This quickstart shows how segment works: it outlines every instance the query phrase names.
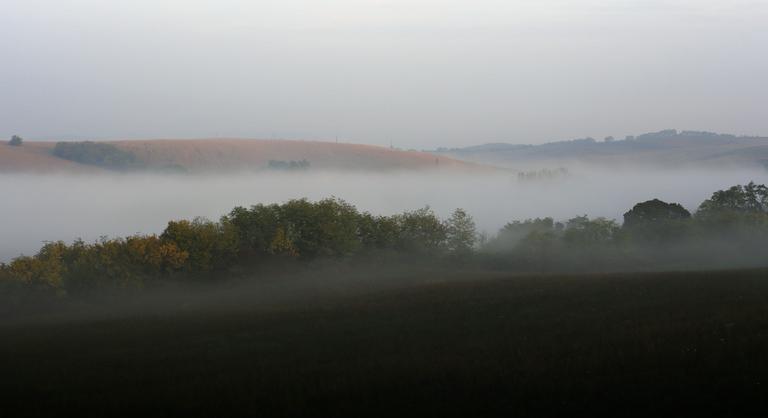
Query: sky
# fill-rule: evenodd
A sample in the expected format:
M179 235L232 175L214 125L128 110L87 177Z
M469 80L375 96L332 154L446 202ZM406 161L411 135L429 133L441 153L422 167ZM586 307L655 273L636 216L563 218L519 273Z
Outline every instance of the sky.
M768 136L768 0L265 0L1 0L0 5L0 138L18 134L29 140L234 137L333 140L420 149L462 146L491 142L536 143L579 137L623 136L670 128Z

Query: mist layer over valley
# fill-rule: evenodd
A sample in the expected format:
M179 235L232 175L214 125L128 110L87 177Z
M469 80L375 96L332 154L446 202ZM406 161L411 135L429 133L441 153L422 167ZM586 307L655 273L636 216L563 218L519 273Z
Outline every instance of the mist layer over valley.
M490 416L660 416L768 416L768 82L768 0L481 0L217 0L3 0L0 7L0 339L0 417L157 415L305 417Z
M0 260L5 262L21 254L33 255L45 241L63 240L67 242L80 238L88 242L104 236L112 237L161 232L169 220L201 216L216 220L234 207L263 203L278 203L297 198L319 199L335 196L375 215L389 215L430 205L440 217L447 217L454 208L462 208L475 218L479 231L492 235L507 222L545 216L561 220L584 214L621 220L621 216L636 203L654 198L679 203L692 211L715 190L750 181L768 183L768 172L759 169L729 170L604 170L584 166L569 168L566 176L521 181L515 173L469 174L402 172L383 174L344 173L324 171L199 176L131 174L102 175L0 175L0 188L3 192L3 203L0 207Z

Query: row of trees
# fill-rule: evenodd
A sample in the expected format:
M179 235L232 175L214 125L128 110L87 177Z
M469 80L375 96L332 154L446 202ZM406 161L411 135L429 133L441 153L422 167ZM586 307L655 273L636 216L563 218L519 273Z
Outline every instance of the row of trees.
M151 282L169 277L178 272L189 262L190 255L173 242L151 235L114 239L103 239L95 243L86 243L79 239L70 245L60 242L46 243L36 255L18 257L9 264L0 266L0 283L6 288L21 288L29 290L54 293L58 295L107 287L132 288L141 287Z
M268 164L268 168L274 170L288 170L292 171L299 170L307 170L311 166L310 162L305 159L297 161L292 160L288 161L278 160L269 160Z
M668 203L655 199L636 204L632 209L625 213L622 226L610 219L579 216L561 223L549 218L538 218L508 223L480 249L486 256L484 262L499 266L531 270L620 269L710 268L765 264L768 259L768 187L751 183L716 192L699 206L694 215L677 203Z
M536 171L519 172L517 175L519 181L530 181L551 180L560 179L564 178L568 176L568 169L561 167L556 169L543 169Z
M194 278L219 279L236 267L241 269L272 262L297 262L322 258L349 259L355 257L378 257L383 254L414 259L474 263L476 267L527 270L558 270L679 266L693 267L726 257L763 263L768 255L768 187L751 183L716 192L693 215L680 205L655 199L637 204L625 214L623 226L610 219L579 216L561 223L547 217L507 223L492 240L479 240L473 219L460 208L443 221L428 207L391 216L378 216L359 211L350 203L334 198L313 202L303 199L276 204L236 208L216 222L201 218L169 222L162 234L103 240L93 243L78 241L68 245L62 242L47 243L35 256L22 256L7 264L0 264L0 285L65 294L106 286L138 288L169 279L182 280Z
M126 170L140 168L142 165L134 154L120 149L114 145L108 143L87 141L81 142L57 142L53 150L53 154L60 158L85 164L94 165L110 169L119 170Z
M162 280L199 278L214 279L226 277L229 270L268 261L311 260L320 257L349 258L355 256L386 252L419 257L450 257L457 259L469 256L475 247L476 237L474 222L463 210L457 209L449 219L441 221L429 207L392 216L376 216L362 212L340 199L332 198L313 202L303 199L289 201L283 204L256 205L249 208L237 207L216 222L201 218L169 222L162 234L103 240L93 243L77 241L70 245L60 242L47 243L36 255L19 257L6 265L0 265L0 281L7 286L15 286L64 294L107 286L140 288Z

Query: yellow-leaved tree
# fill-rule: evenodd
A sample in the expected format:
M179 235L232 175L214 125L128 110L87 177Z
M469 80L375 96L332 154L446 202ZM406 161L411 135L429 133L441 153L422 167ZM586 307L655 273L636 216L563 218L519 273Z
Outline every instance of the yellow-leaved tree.
M298 256L299 254L292 241L288 236L285 231L285 229L281 226L276 229L275 235L272 240L269 247L269 253L277 255L284 255L292 257Z

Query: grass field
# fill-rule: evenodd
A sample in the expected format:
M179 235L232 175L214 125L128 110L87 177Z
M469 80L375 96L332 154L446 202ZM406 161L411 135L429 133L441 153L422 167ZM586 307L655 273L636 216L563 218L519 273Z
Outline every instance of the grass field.
M654 416L674 411L692 415L742 416L768 410L768 269L698 273L610 274L595 276L508 276L490 273L438 275L417 281L393 281L380 285L336 283L326 288L318 284L293 283L290 291L280 292L282 284L243 288L233 285L226 292L208 293L198 290L195 296L167 301L161 310L161 296L109 315L93 312L2 323L0 327L0 407L8 417L87 411L101 416L130 413L135 415L278 416L317 415L384 416L407 412L425 415L546 415L558 413L609 412L624 416Z
M312 170L348 170L370 172L383 172L403 170L451 170L464 173L494 173L495 169L474 163L465 162L424 152L406 151L376 146L347 143L336 143L316 141L237 139L220 139L176 140L159 139L155 140L127 140L106 142L134 155L139 166L150 172L172 168L186 172L236 172L266 170L270 160L309 160ZM56 157L53 153L55 142L29 141L18 147L10 146L0 142L0 173L72 173L101 174L110 173L105 168L79 163Z

